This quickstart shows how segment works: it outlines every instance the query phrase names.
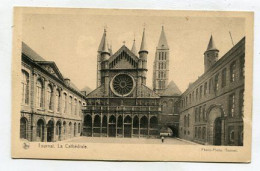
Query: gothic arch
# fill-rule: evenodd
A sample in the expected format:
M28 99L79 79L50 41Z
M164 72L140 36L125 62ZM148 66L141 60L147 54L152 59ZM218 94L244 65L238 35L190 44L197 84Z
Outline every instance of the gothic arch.
M158 121L157 117L153 116L150 118L150 128L156 128L158 125Z
M91 115L86 115L84 118L84 126L88 127L92 127L92 119Z
M93 122L94 126L95 127L100 127L101 125L101 117L99 115L95 115L94 118L94 124Z
M109 118L109 123L116 123L116 117L113 115L112 114Z
M132 122L132 118L128 115L124 118L124 123L131 123Z

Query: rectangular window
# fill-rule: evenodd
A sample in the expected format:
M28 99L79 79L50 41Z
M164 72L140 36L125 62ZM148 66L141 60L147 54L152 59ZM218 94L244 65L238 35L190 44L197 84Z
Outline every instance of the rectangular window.
M204 95L208 94L207 93L207 82L205 82L204 87Z
M212 77L209 81L209 93L211 93L211 89L212 81Z
M242 118L244 114L244 90L241 90L239 94L239 114Z
M226 69L225 67L222 71L222 87L225 87L226 85Z
M234 117L235 103L235 94L231 94L229 97L229 115L230 117Z
M234 61L230 66L230 82L234 82L235 80L235 72L236 66L236 62Z
M215 91L218 91L219 89L219 74L216 74L215 77Z
M191 94L189 94L189 104L191 104Z
M198 112L196 107L195 109L195 122L197 122L197 118L199 118L197 116Z
M202 98L203 86L201 84L200 89L200 98Z
M198 87L196 90L196 101L198 98Z
M245 64L244 55L240 57L240 78L244 78L245 70Z
M206 118L205 111L205 105L203 105L202 113L203 119L203 121L207 120L204 118Z
M198 117L199 117L198 121L200 122L202 118L201 115L202 117L202 107L200 105L199 110L199 112Z
M234 138L235 134L234 130L234 126L229 126L228 129L228 141L229 145L234 145Z
M192 93L192 99L194 102L194 90Z

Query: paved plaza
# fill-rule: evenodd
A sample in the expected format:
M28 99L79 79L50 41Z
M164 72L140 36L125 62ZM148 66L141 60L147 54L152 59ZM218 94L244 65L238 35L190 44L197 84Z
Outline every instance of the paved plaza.
M72 139L66 140L66 142L85 143L113 143L132 144L160 144L162 143L161 139L149 138L123 138L101 137L103 138L97 137L83 137L83 136L81 137L74 138ZM196 145L196 143L191 142L184 140L183 140L176 138L168 138L168 137L164 139L164 144L168 144L185 145Z

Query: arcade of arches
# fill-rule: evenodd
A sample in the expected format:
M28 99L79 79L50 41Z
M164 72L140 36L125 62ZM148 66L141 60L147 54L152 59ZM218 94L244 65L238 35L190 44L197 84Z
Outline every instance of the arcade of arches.
M26 117L21 117L20 122L20 138L22 139L26 139L31 141L46 142L51 142L60 141L68 139L75 137L80 136L82 127L81 122L77 121L68 120L64 120L60 119L56 121L53 120L55 119L50 119L46 122L44 118L40 118L36 119L34 128L32 130L28 129L28 128L32 126Z
M91 116L90 114L86 114L84 118L83 129L83 136L98 137L149 137L147 136L155 137L159 136L158 125L158 120L157 116L150 115L148 120L148 116L144 115L132 115L134 116L128 115L100 115L96 114Z

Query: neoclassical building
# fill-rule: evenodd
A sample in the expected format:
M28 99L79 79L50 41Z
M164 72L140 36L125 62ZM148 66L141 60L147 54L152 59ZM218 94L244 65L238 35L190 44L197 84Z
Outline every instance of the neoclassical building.
M147 60L149 60L146 39L145 28L143 32L140 49L137 54L135 39L130 51L124 44L119 50L113 54L111 47L107 42L107 33L105 29L97 52L97 88L91 92L86 97L86 106L83 110L84 115L83 136L104 137L158 137L164 125L163 120L168 121L163 117L164 112L167 116L168 120L174 118L175 125L172 128L177 136L178 132L178 119L177 108L174 108L176 102L181 93L176 85L172 81L168 86L169 54L169 49L164 31L163 27L155 56L154 69L154 80L161 83L157 83L153 90L146 86L147 72ZM173 125L172 122L168 123Z
M23 42L22 45L22 52L21 56L22 60L21 70L22 78L21 82L22 94L21 105L20 128L20 138L32 141L51 142L64 140L81 135L82 129L83 116L82 113L82 104L85 103L84 96L69 79L63 77L55 63L51 61L47 61L39 55Z
M190 84L187 90L181 95L180 106L180 113L179 134L180 138L196 142L201 144L212 145L230 145L243 146L243 132L244 92L245 78L244 74L245 52L245 37L235 45L223 56L219 59L218 55L219 51L216 47L212 36L211 36L207 49L204 54L204 61L205 71L194 83Z

